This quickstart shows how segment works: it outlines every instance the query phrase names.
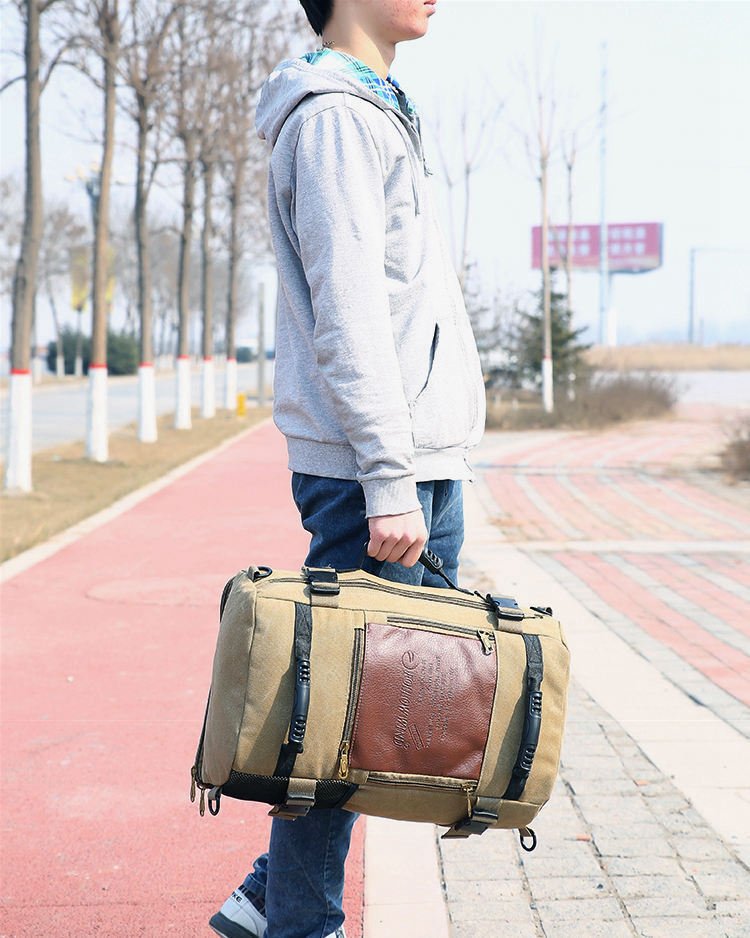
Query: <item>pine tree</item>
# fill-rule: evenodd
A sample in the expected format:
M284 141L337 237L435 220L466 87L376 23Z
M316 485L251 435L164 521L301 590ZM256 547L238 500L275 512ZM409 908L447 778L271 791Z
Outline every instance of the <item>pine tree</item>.
M589 370L584 358L584 352L591 347L591 343L582 343L579 339L586 327L572 328L573 311L567 308L566 295L555 290L553 281L551 295L551 329L554 384L559 387L567 385L572 374L577 382L587 377ZM539 384L541 380L543 349L543 297L541 289L533 294L536 300L534 312L520 312L515 332L514 343L520 377Z

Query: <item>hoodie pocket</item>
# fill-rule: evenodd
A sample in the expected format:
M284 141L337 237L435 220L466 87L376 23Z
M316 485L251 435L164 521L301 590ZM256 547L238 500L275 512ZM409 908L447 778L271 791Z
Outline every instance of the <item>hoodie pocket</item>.
M409 401L409 405L412 409L427 387L429 383L432 374L436 352L439 343L440 331L439 323L435 322L432 340L429 355L429 360L426 378L414 398Z
M468 358L463 339L455 322L449 321L436 325L431 364L426 382L417 396L410 404L414 445L419 448L430 449L440 449L465 444L474 424L476 403L470 376Z

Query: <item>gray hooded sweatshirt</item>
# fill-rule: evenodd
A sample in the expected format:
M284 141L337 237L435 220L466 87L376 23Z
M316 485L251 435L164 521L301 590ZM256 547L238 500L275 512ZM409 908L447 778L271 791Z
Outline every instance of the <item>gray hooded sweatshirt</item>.
M425 162L419 127L355 77L295 58L280 62L263 84L256 114L256 131L269 147L268 207L271 236L279 274L273 421L286 438L291 471L360 481L364 492L367 517L419 510L416 481L450 479L475 480L467 455L482 437L485 421L485 394L477 348L454 267L436 215L431 176Z

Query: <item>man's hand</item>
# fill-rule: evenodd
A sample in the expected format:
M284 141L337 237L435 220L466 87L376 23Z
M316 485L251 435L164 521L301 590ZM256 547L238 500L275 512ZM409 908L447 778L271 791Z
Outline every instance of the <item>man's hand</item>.
M373 516L368 519L370 535L367 551L368 555L380 561L398 562L407 567L411 567L418 561L428 539L428 535L423 512L420 508L410 512L394 515Z

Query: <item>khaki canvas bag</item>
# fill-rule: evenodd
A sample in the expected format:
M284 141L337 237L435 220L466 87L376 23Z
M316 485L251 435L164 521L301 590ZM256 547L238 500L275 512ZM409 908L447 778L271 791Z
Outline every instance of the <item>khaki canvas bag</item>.
M254 565L236 574L225 586L208 702L192 775L191 801L200 788L200 811L218 814L221 796L273 804L271 815L292 819L318 807L337 807L390 818L435 823L449 828L444 837L464 837L493 828L518 828L524 848L533 849L537 839L527 826L551 796L558 770L567 699L569 655L559 623L548 608L519 606L513 599L457 588L443 572L440 557L425 549L420 560L453 588L402 585L363 571L304 567L298 573Z

